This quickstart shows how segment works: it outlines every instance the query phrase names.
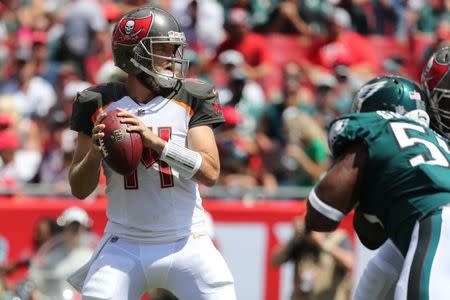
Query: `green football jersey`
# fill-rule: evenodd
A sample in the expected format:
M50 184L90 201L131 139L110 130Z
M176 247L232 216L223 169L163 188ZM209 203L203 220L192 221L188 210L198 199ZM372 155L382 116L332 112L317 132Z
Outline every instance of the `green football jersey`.
M450 151L446 140L432 130L419 123L395 113L386 111L350 114L333 121L329 131L329 144L334 157L339 157L350 143L360 140L366 144L369 157L362 181L360 202L359 207L364 213L378 219L383 225L388 235L405 254L409 244L410 234L416 221L433 210L450 202Z

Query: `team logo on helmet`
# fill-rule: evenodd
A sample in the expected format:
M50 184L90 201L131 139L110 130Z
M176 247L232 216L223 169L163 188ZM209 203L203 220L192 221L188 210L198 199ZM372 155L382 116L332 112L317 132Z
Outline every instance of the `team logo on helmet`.
M436 56L432 56L429 60L422 74L421 80L426 92L427 92L430 97L429 93L435 89L447 72L449 68L447 63L439 61Z
M115 30L113 40L120 43L127 44L134 44L141 40L148 35L148 33L152 25L153 15L143 18L124 18L120 20Z
M360 88L355 98L355 100L352 105L351 111L354 112L359 112L365 100L367 99L379 90L383 88L388 82L387 80L383 80L381 81L376 82L369 84L367 84Z

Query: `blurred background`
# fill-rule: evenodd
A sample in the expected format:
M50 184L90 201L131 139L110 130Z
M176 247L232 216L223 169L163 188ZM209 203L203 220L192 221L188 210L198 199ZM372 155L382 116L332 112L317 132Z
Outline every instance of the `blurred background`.
M418 81L423 66L434 49L450 42L450 0L78 0L0 0L0 267L0 299L77 299L72 290L58 282L48 288L50 278L59 278L84 260L62 261L77 248L75 256L88 254L105 224L104 178L96 191L87 200L78 201L71 197L67 176L77 135L69 129L72 103L78 92L94 84L124 80L125 75L113 65L110 41L112 28L123 13L140 6L149 4L169 10L180 23L190 45L184 56L190 60L189 76L216 84L226 123L215 132L223 167L219 184L210 188L200 186L206 207L213 217L217 242L235 277L238 299L273 300L289 299L294 286L298 283L297 268L298 257L285 264L273 264L273 255L282 245L300 232L294 220L304 213L304 199L331 162L325 131L333 119L348 112L354 92L367 80L379 74L400 74ZM354 283L359 272L358 245L349 226L351 219L342 226L349 238L354 264L342 264ZM72 221L60 221L67 208L82 209ZM311 241L321 249L323 238L315 236ZM57 269L58 262L67 263L72 267ZM46 290L56 290L58 296L51 296ZM248 241L237 246L236 240ZM303 299L331 299L327 298L298 298Z

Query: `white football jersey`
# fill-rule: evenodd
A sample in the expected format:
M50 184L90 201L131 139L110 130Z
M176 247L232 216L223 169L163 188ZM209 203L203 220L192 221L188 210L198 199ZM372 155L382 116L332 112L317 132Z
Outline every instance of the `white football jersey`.
M108 222L105 231L111 234L141 241L156 242L164 242L178 240L192 233L206 232L202 203L197 182L180 177L178 173L164 162L159 160L157 154L145 148L141 163L133 174L126 176L120 175L108 167L107 163L103 160L103 167L107 182L106 190L108 201L107 212ZM199 97L202 90L202 86L211 87L210 85L190 82L187 89L185 83L174 92L166 96L159 96L144 104L136 102L127 95L123 84L116 83L89 89L79 94L74 104L74 112L72 118L72 129L89 134L96 119L100 114L118 108L126 110L132 113L142 120L155 134L166 140L171 139L178 144L186 146L187 133L190 127L209 124L214 126L224 122L214 89L210 93L212 97ZM192 85L201 90L194 90L192 95Z

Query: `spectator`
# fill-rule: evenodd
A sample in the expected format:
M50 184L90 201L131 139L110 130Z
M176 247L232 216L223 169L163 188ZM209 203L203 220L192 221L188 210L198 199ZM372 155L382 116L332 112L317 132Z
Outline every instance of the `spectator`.
M191 49L195 50L202 58L211 58L218 45L225 39L224 22L224 8L215 0L172 0L172 11L176 19L180 20L180 25L183 32L185 32L186 37Z
M401 40L405 40L407 36L407 31L406 20L405 18L407 9L406 5L407 1L399 0L371 0L373 10L375 17L375 21L376 33L382 35L390 35L394 34L397 39Z
M257 128L255 141L260 155L262 157L264 178L272 184L285 181L287 176L286 169L280 160L283 149L288 141L283 124L283 114L285 110L292 108L311 113L315 113L312 90L308 86L306 75L298 64L294 63L288 63L283 68L283 85L281 93L265 108Z
M32 31L31 34L31 40L32 44L31 49L31 59L35 61L36 65L36 75L40 76L52 84L53 89L56 89L58 84L58 78L59 64L53 61L49 61L49 53L48 36L45 31Z
M0 94L4 94L12 96L16 104L22 117L27 119L34 118L44 118L52 106L56 104L56 96L55 91L50 83L38 75L38 62L31 57L30 49L19 49L16 53L15 61L16 74L2 86L0 86Z
M268 19L269 21L262 27L262 31L266 33L296 34L309 35L310 31L309 25L305 22L301 15L300 3L304 1L290 0L282 0L278 7L273 11L271 15Z
M58 57L60 61L70 61L76 65L83 79L87 80L87 73L85 67L85 62L86 58L94 49L97 45L103 43L107 29L107 21L100 6L97 1L89 0L76 0L68 4L66 9L67 13L64 24L64 30L62 38Z
M252 175L250 167L251 154L252 150L247 140L242 137L236 127L242 122L242 115L232 106L226 105L222 110L226 123L216 130L216 139L220 156L221 169L220 180L220 184L221 184L228 188L230 193L241 193L244 191L248 191L258 185L257 177Z
M315 91L310 79L309 72L306 67L302 66L296 62L291 61L285 64L282 68L282 85L280 90L274 93L269 102L277 106L282 103L286 103L286 107L291 106L295 106L299 109L312 115L316 113L314 93ZM277 136L281 138L282 133Z
M19 259L8 264L4 269L5 274L9 276L15 272L25 267L28 268L31 260L36 254L42 245L48 241L61 231L59 226L56 223L56 219L45 217L43 217L38 220L34 229L32 244L32 246L21 253Z
M232 49L241 52L244 57L245 64L244 68L251 79L257 79L261 80L269 73L271 68L270 63L270 53L265 41L264 37L251 31L249 16L248 12L244 9L240 8L234 8L230 10L226 23L227 37L218 47L213 62L217 62L220 54L225 51Z
M290 166L291 171L288 177L287 183L292 185L307 186L313 186L328 167L329 159L329 153L327 145L326 133L318 122L305 113L299 112L294 108L290 108L283 113L283 118L287 134L290 140L284 150L286 155L293 160L294 164Z
M63 211L57 219L57 224L62 227L62 233L54 237L42 245L37 254L31 262L29 273L29 279L36 284L37 288L51 300L57 300L66 298L74 293L70 286L66 281L67 276L77 269L89 260L92 254L98 240L97 236L89 232L92 225L92 221L86 211L79 207L69 207Z
M242 122L238 125L238 129L241 135L249 139L253 139L256 129L258 123L266 103L264 92L261 86L255 81L250 79L244 68L244 60L243 56L240 52L233 50L228 50L220 54L219 61L225 66L226 74L228 81L228 86L224 89L219 90L219 95L221 99L221 104L234 106L242 117Z
M294 262L294 278L293 283L292 300L346 300L350 299L351 293L351 273L353 266L353 256L351 243L345 231L338 230L331 234L326 234L318 232L305 232L304 221L297 217L294 221L294 234L288 242L278 247L274 252L272 256L272 266L280 266L287 262Z
M321 44L319 39L317 51L311 51L315 56L315 62L329 70L338 64L344 64L348 65L352 72L356 73L363 78L369 77L380 70L380 64L374 49L365 37L350 31L351 20L348 12L341 8L335 8L332 12L328 20L329 24L329 28L325 43Z
M369 24L369 20L368 15L366 11L364 1L344 0L340 0L338 6L346 10L349 14L351 18L351 23L354 31L362 35L367 35L372 33L372 29Z
M191 49L186 49L184 52L184 57L189 60L189 68L187 72L187 78L197 78L203 81L207 82L211 82L210 74L204 72L204 62L202 61L202 57L199 56L197 52Z
M40 153L31 153L24 150L20 150L21 143L18 134L12 129L0 130L0 186L1 192L6 193L12 192L13 194L19 192L19 188L25 183L31 180L35 175L37 170L36 166L40 161Z
M58 103L54 109L62 109L68 119L72 114L72 104L78 92L82 91L92 85L90 83L81 79L81 75L77 71L75 66L71 64L66 63L62 64L59 70L59 76Z
M43 159L39 169L39 183L52 186L48 191L53 194L61 194L70 195L70 187L67 180L74 149L76 136L74 132L69 129L69 120L63 110L55 110L49 117L47 124L46 124L49 135L46 142L46 147Z
M274 10L279 4L279 0L268 0L270 1L262 0L219 0L225 10L225 15L228 15L230 10L234 8L241 8L245 9L249 12L250 18L250 23L252 27L256 29L266 23L270 16L270 12Z

